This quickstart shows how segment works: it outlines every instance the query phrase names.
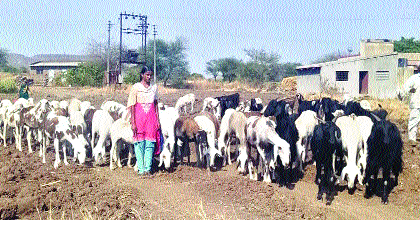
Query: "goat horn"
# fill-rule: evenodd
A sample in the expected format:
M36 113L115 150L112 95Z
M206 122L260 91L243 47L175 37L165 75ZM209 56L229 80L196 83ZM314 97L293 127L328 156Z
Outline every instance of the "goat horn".
M321 122L321 123L325 123L327 122L315 116L315 118Z
M381 121L381 119L376 115L374 113L370 113L377 121Z

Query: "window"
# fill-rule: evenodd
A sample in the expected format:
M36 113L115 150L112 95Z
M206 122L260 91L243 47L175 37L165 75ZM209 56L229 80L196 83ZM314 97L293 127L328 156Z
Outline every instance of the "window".
M389 80L389 71L376 71L376 80Z
M407 59L405 58L399 58L398 61L398 67L406 67L407 65Z
M37 68L36 71L37 74L42 74L43 73L43 69L39 68Z
M348 75L349 71L336 71L336 81L348 81Z

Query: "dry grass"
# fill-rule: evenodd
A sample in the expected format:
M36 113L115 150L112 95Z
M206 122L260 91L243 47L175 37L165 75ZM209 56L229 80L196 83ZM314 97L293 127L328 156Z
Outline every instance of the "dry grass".
M229 82L210 80L212 79L206 80L201 79L199 80L191 80L187 81L187 84L190 89L199 90L214 90L229 91L258 92L274 92L296 89L296 82L294 87L289 87L294 85L289 82L286 84L289 86L284 86L282 81L281 84L277 82L267 82L263 83L257 82L250 82L241 80Z
M359 102L362 100L366 100L370 103L372 111L373 110L379 109L379 103L388 113L387 119L395 123L402 124L406 124L410 114L410 110L408 106L408 102L401 101L395 98L393 99L380 99L374 98L367 96L354 99ZM316 94L310 94L304 95L304 100L312 100L319 99L324 97L328 97L339 101L343 101L343 94L338 92L330 91L331 92Z

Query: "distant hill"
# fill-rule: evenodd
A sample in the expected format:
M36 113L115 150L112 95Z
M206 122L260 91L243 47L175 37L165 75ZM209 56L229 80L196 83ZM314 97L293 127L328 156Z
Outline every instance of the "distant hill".
M87 61L89 60L89 56L85 55L79 55L57 54L43 54L35 55L31 57L28 57L21 54L13 53L9 53L8 56L8 62L10 66L17 67L17 68L22 67L29 67L30 64L35 62L42 61L56 61L60 62L69 61Z

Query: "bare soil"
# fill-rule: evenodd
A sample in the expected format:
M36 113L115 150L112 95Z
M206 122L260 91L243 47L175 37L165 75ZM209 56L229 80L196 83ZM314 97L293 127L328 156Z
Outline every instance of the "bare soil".
M398 186L391 191L388 205L382 205L378 196L367 199L363 197L364 187L360 186L353 194L342 188L330 206L326 206L325 202L316 200L317 187L314 183L315 165L307 165L304 177L291 189L274 184L269 184L259 181L252 181L236 172L236 163L226 167L219 171L213 172L186 165L179 166L172 172L158 171L153 178L142 179L129 167L119 168L113 171L109 170L108 163L94 168L89 162L85 165L77 165L70 160L68 166L61 165L58 169L53 169L54 151L52 145L47 152L47 163L43 165L38 155L38 148L30 155L24 142L24 152L19 152L12 143L5 147L0 144L0 219L235 219L351 219L420 219L420 154L419 145L412 146L407 143L407 124L397 124L402 132L404 143L404 168ZM114 88L94 89L72 88L50 88L32 87L32 95L36 101L45 98L52 100L68 99L74 96L82 100L89 100L98 108L102 102L111 99L126 104L129 88L124 86L114 91ZM160 92L160 100L165 104L174 105L177 98L188 92L194 92L198 99L195 105L195 112L200 110L204 97L234 93L225 91L169 90L163 88ZM288 97L274 92L266 93L258 92L240 92L241 100L247 100L253 97L261 97L266 105L270 99ZM14 95L0 94L0 98L15 99Z

